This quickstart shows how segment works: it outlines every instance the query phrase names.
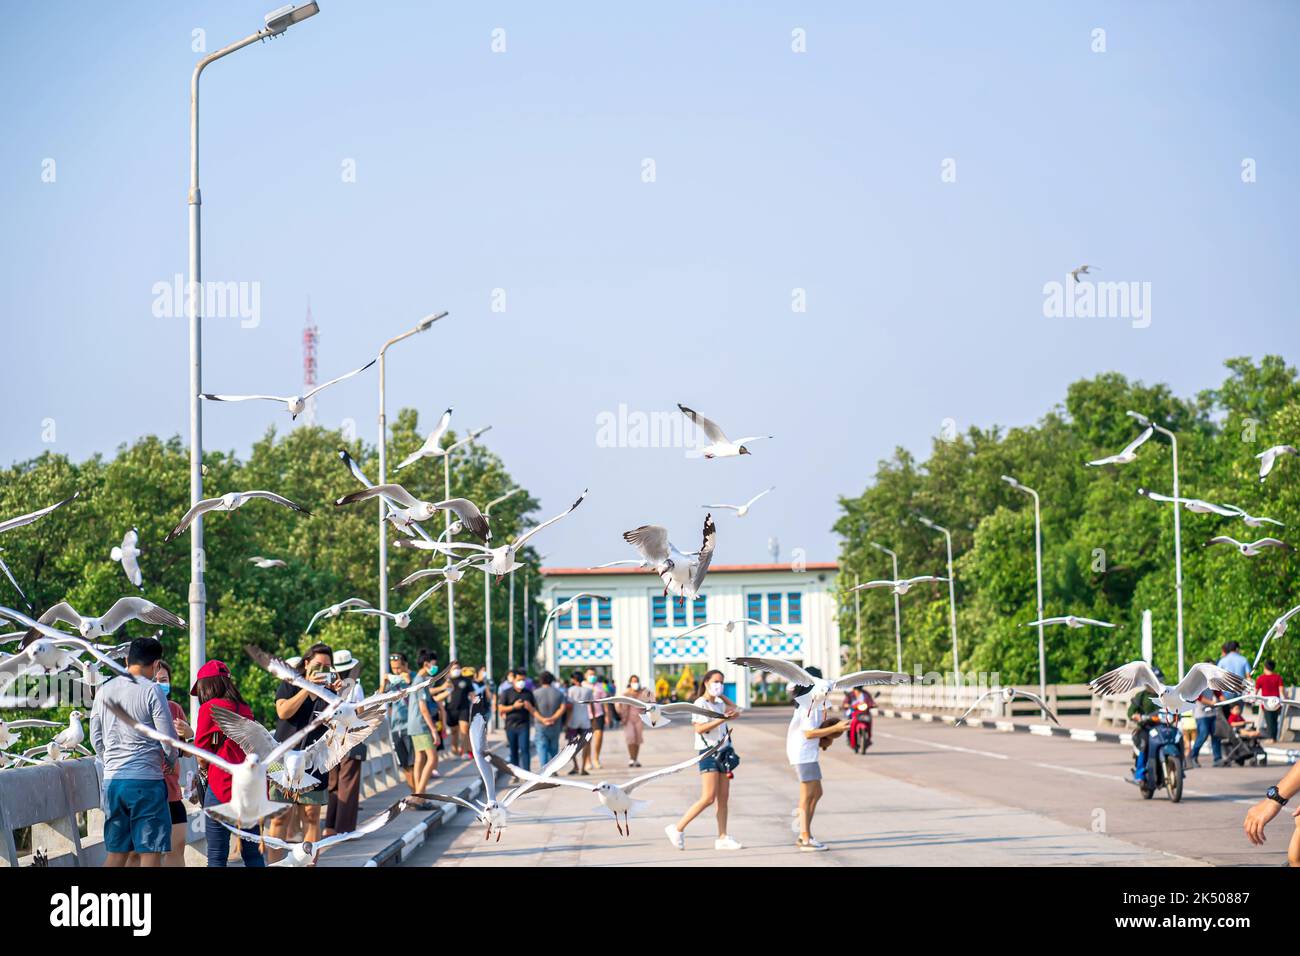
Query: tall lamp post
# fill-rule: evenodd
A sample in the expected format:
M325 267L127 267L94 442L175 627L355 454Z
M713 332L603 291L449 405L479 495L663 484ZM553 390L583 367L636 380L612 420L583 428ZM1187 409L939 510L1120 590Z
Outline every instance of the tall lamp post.
M490 679L496 679L493 670L492 634L490 574L485 571L484 576L485 634L485 665ZM491 509L495 506L522 492L522 487L518 487L489 502L483 510L484 517L490 517ZM513 669L513 651L511 648L510 657L510 668Z
M1174 516L1177 641L1177 663L1179 680L1185 675L1184 662L1183 591L1181 560L1180 504L1177 500L1180 496L1178 470L1178 447L1176 435L1145 415L1129 410L1127 414L1144 426L1148 426L1169 439L1172 447L1173 499L1172 505Z
M444 471L444 500L451 499L450 482L450 466L452 454L460 448L472 443L480 436L490 429L490 425L477 430L472 430L468 436L448 446L443 455ZM448 577L446 585L448 604L449 659L457 660L454 608L454 584ZM451 536L452 514L451 509L446 509L444 534L449 545ZM454 562L452 556L449 551L446 564L449 569Z
M858 664L860 670L864 667L862 660L863 655L862 650L862 636L860 602L860 575L855 572L855 585L853 590L854 598L855 630L858 655Z
M188 265L187 306L189 329L190 500L191 507L203 498L202 451L202 323L203 303L201 259L201 195L199 181L199 102L200 76L208 65L253 43L281 35L291 26L318 13L318 4L314 0L306 4L281 8L266 16L264 28L201 59L195 66L191 80L190 138L190 182L188 194ZM189 589L190 679L192 685L206 657L206 596L204 576L203 519L195 517L190 529L191 554L190 558L191 576ZM191 701L191 721L197 721L197 697Z
M918 521L925 526L933 530L943 533L946 538L948 579L950 596L950 628L951 632L955 686L961 686L961 674L959 664L957 629L955 610L955 584L953 568L952 543L950 530L938 525L926 517L918 515Z
M1042 572L1041 521L1039 494L1035 490L1025 486L1012 476L1002 475L1002 480L1008 483L1012 488L1032 496L1034 503L1036 569L1037 593L1038 644L1040 699L1046 702L1045 673L1045 648L1043 619L1044 615Z
M901 620L900 597L896 590L893 596L895 612L896 652L896 670L902 673L901 638ZM892 580L899 581L898 558L897 553L873 541L869 544L874 548L890 556L892 560Z
M386 341L378 353L378 381L379 397L378 420L378 484L387 484L387 466L386 445L387 441L386 418L386 353L390 347L414 335L427 330L432 324L448 315L447 310L425 316L415 327ZM386 522L387 504L382 496L378 500L379 514L378 531L379 587L379 609L385 613L388 609L388 564L386 538ZM388 670L390 643L387 617L382 613L379 617L379 670L381 678Z

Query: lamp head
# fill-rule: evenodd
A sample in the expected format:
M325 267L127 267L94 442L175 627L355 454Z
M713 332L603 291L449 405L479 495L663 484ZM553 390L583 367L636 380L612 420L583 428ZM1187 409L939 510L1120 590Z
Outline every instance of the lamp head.
M281 34L291 26L313 16L319 12L319 6L315 0L302 5L288 4L266 14L264 18L265 30L274 37Z
M1125 413L1136 420L1145 427L1151 425L1152 423L1151 419L1146 415L1130 410Z
M425 331L435 322L449 314L448 310L427 316L420 320L416 327L417 331Z
M1014 488L1020 488L1021 486L1017 479L1008 475L1002 475L1000 479L1007 483Z

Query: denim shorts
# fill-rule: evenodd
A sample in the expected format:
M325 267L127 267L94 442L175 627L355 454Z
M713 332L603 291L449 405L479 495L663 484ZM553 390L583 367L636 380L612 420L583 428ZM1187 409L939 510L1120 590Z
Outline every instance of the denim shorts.
M107 782L105 794L105 819L103 836L106 851L110 853L165 853L171 851L171 834L172 818L168 803L166 784L162 779L152 780L112 779Z
M698 763L698 768L700 773L716 772L723 773L727 772L725 768L719 764L718 757L727 752L728 748L723 749L701 759Z
M823 778L818 761L812 761L793 765L798 779L802 783L819 781Z

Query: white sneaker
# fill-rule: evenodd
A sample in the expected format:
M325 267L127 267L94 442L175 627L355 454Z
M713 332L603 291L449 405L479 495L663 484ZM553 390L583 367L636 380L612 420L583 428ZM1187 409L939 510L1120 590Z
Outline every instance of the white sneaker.
M742 844L728 836L715 839L715 850L738 850L742 848Z
M684 834L675 827L675 825L670 824L664 827L664 831L671 844L678 850L684 850L685 845Z
M814 839L810 838L806 842L802 840L796 842L797 848L802 851L824 851L828 849L828 846Z

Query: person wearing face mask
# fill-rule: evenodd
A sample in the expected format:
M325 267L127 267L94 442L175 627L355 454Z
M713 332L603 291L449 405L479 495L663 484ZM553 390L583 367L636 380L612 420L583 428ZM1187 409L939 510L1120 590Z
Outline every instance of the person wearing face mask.
M527 689L523 674L516 674L510 686L499 694L497 712L502 716L510 754L510 763L525 770L530 769L530 732L532 717L537 714L533 692Z
M90 740L103 765L105 819L103 837L107 855L104 866L123 867L132 853L138 853L140 867L160 867L163 856L171 850L171 821L163 767L173 765L177 756L175 749L136 732L104 706L110 702L122 708L137 722L152 726L160 733L175 739L176 732L164 692L154 680L163 649L156 637L134 638L127 651L127 669L137 681L115 678L104 684L96 695L91 712Z
M167 785L169 810L172 822L172 849L164 857L161 864L165 867L185 867L185 848L187 840L187 811L183 800L179 778L179 766L174 763L170 767L164 766L164 780ZM186 719L185 711L174 701L166 699L177 735L182 740L193 740L193 733ZM165 698L169 698L171 673L170 665L164 660L159 660L154 680L160 687Z
M567 706L567 699L563 690L557 686L555 676L547 670L540 675L540 687L530 688L534 697L535 713L537 720L535 737L537 746L539 765L544 767L549 760L558 755L560 747L560 738L564 731Z
M715 850L739 850L743 845L729 836L727 831L730 778L732 772L739 764L739 758L729 742L711 756L700 759L701 796L685 813L678 823L665 826L665 833L673 846L682 851L685 847L684 830L694 818L715 803L718 834L715 843ZM716 720L698 714L692 716L696 751L703 751L729 738L728 721L738 718L739 712L734 703L724 696L723 674L719 669L707 671L701 682L702 694L694 702L696 706L719 714Z
M473 673L470 669L461 667L458 661L452 660L448 676L450 693L446 701L447 728L452 737L452 753L468 760L471 756L469 745L469 730L474 689Z
M640 718L640 710L629 704L618 704L617 708L623 727L625 741L629 756L628 767L640 767L639 751L643 742L644 725ZM632 699L653 702L653 696L650 691L642 687L638 675L632 675L629 679L626 687L620 696Z
M591 724L592 737L589 753L589 768L597 770L601 769L600 756L606 722L606 705L594 701L610 695L602 691L597 673L592 667L585 671L584 685L591 695L591 701L588 705Z

